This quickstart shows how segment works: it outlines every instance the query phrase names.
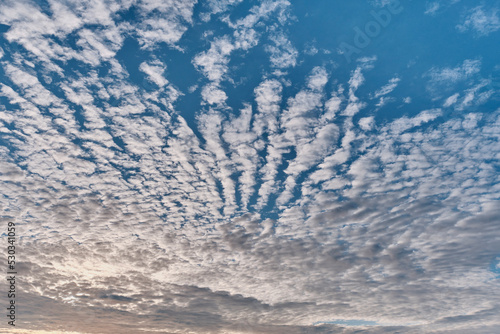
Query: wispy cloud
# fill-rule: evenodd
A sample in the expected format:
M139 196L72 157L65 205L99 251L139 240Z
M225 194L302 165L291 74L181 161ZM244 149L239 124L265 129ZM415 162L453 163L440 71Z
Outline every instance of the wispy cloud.
M478 6L473 9L471 13L467 15L465 19L461 24L457 25L457 29L462 32L465 32L470 30L474 31L477 35L482 36L486 36L499 30L500 28L500 19L498 15L498 9L494 8L490 9L486 9L482 6Z

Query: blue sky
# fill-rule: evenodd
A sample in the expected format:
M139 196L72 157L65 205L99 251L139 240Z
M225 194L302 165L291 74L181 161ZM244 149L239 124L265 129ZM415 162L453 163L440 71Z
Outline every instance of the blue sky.
M500 1L444 0L421 1L401 0L328 1L248 0L66 0L0 1L0 169L2 222L14 221L18 225L20 293L18 327L0 324L5 333L392 333L489 333L499 331L500 175Z

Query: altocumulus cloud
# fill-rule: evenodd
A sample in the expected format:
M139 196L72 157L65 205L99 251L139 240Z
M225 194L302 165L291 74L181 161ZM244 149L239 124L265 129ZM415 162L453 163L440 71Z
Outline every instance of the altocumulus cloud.
M407 112L383 118L377 112L386 106L399 110L407 108L395 94L411 80L400 73L388 73L379 81L373 73L379 69L378 57L361 57L343 78L338 64L329 62L306 63L289 30L296 20L291 2L283 0L243 1L62 1L50 0L46 2L5 1L0 4L0 22L10 28L3 34L0 82L0 169L2 222L15 221L19 226L20 329L1 329L7 333L309 333L421 333L487 333L499 328L500 295L498 272L491 269L499 255L500 179L500 112L497 89L482 71L483 62L476 57L445 65L428 66L422 74L424 90L431 91L429 99ZM458 29L465 33L473 28L481 35L494 34L497 11L487 14L477 6ZM181 58L178 65L191 69L180 76L175 64L165 60L171 53ZM253 74L246 71L257 54L261 63ZM438 11L438 2L428 6L428 13Z

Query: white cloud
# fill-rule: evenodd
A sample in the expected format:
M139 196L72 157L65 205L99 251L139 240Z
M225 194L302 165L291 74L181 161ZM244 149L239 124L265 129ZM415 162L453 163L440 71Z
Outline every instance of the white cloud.
M327 72L324 68L320 67L315 67L312 72L312 73L308 79L308 88L309 88L313 90L323 90L328 81L329 77Z
M250 198L255 192L254 188L257 183L256 175L259 162L258 149L253 144L258 138L257 134L251 131L252 109L250 105L246 105L240 112L240 116L228 121L224 126L224 132L222 136L225 142L229 144L231 148L231 159L235 164L235 168L242 174L239 178L241 197L241 206L246 209L248 207Z
M490 86L491 81L483 79L478 82L470 87L464 90L460 93L456 93L448 97L443 104L445 108L453 106L455 110L461 111L472 106L478 106L488 102L495 93L495 90Z
M166 66L165 66L159 62L155 62L151 64L149 64L145 62L144 62L140 65L139 69L146 74L147 74L150 80L160 87L162 87L168 84L168 80L164 77L164 73L166 69Z
M203 100L207 102L209 104L224 104L227 99L227 94L216 85L214 84L210 84L205 86L204 86L201 93L202 95Z
M204 21L209 21L212 15L215 15L227 12L228 10L237 5L241 3L244 0L211 0L207 1L207 3L208 8L209 6L209 11L201 14L201 19Z
M426 5L426 9L425 14L429 15L433 15L440 9L440 5L439 2L428 2Z
M193 9L196 2L195 0L170 0L166 1L150 0L144 0L139 3L139 12L141 16L141 20L137 32L140 36L140 40L145 47L151 47L159 43L164 42L168 44L173 45L179 41L192 22Z
M344 110L342 111L342 115L349 116L353 116L366 106L366 103L360 102L358 97L355 94L358 88L364 83L365 79L362 73L362 69L371 68L371 60L366 59L366 62L362 60L362 65L358 66L355 71L352 72L351 77L349 81L349 97L348 104Z
M386 95L392 92L397 87L399 82L400 82L400 79L396 77L397 78L392 78L387 85L383 86L382 88L375 92L374 97L374 98L378 98Z
M198 55L194 59L192 63L199 67L209 80L214 81L220 81L228 69L227 65L229 61L228 57L235 48L227 36L222 37L212 42L209 50Z
M250 14L241 19L237 20L235 24L231 24L231 26L242 27L250 28L255 26L259 21L269 18L272 14L279 18L277 19L283 20L287 19L286 9L290 6L290 2L286 0L265 0L259 5L253 6L250 10Z
M476 74L480 72L481 66L481 60L472 60L468 59L463 62L463 64L454 68L434 68L425 75L430 76L432 83L454 83L465 80Z
M272 134L276 132L278 128L277 117L280 110L280 106L282 90L282 86L280 82L276 80L266 80L259 84L259 86L255 88L255 99L259 113L255 115L254 124L254 132L261 137L266 130Z
M282 69L290 67L294 67L297 63L298 52L292 44L286 37L284 34L279 34L272 35L271 40L273 44L266 46L266 51L270 53L270 59L272 66Z
M479 118L475 114L438 123L435 128L406 130L438 119L439 111L426 111L412 118L393 121L384 128L373 128L370 134L363 134L347 122L340 127L327 122L315 132L301 135L296 158L289 161L288 176L306 172L306 182L294 177L284 183L284 190L299 187L304 194L300 202L280 211L276 222L264 221L256 214L240 215L235 212L248 205L254 193L261 199L276 191L277 175L267 174L253 144L259 137L253 129L274 134L268 140L266 164L277 163L268 171L280 169L282 138L272 126L252 127L253 111L249 104L235 116L229 119L219 112L211 111L199 118L198 129L207 143L201 144L183 118L163 122L153 117L137 119L116 118L110 133L77 136L87 141L94 139L88 146L96 164L78 158L84 151L54 144L54 137L40 133L33 138L39 145L13 142L28 161L25 172L11 163L2 165L2 176L10 180L22 179L23 183L8 183L3 192L9 196L29 191L38 193L37 199L25 199L21 206L28 209L37 206L36 218L50 228L44 230L31 218L19 216L44 243L22 245L29 270L24 277L40 290L28 292L54 302L73 296L73 304L65 304L67 308L84 307L90 297L107 308L127 312L126 324L135 311L127 300L131 297L147 318L158 309L179 310L185 318L192 313L226 317L241 323L240 309L253 324L253 316L264 324L285 325L304 326L326 319L334 312L341 318L367 318L374 306L380 303L379 294L372 292L367 280L382 287L392 302L385 309L379 321L401 324L409 322L428 324L462 314L464 306L475 313L488 308L486 294L491 295L490 275L484 270L471 271L469 262L454 247L466 248L473 256L493 252L495 244L478 246L466 228L472 220L495 234L490 215L495 215L495 206L488 206L498 190L484 187L498 178L485 159L499 148L495 136L499 121L491 115L485 120L486 127L475 127ZM279 82L266 79L255 91L259 114L278 115L282 91ZM288 101L288 111L300 115L322 107L320 103L308 103L324 97L310 89L324 85L310 85L322 71L316 69L303 89ZM323 188L305 187L313 172L308 170L321 164L331 162L332 175L326 178ZM125 150L109 151L99 144L110 138L117 135L125 142ZM126 269L144 264L144 284L133 284L134 273ZM332 304L316 305L349 296L349 308ZM440 289L447 297L439 299L440 308L434 305L433 289ZM43 254L59 254L61 259L50 257L52 265L39 261ZM69 277L80 286L74 289L58 278ZM360 128L373 124L373 117L360 119ZM150 293L150 286L155 286L169 298ZM336 168L347 168L348 175L337 175ZM437 307L433 315L418 310ZM267 191L264 187L266 178L274 182ZM138 170L125 178L123 173L131 168ZM69 253L63 253L57 242L63 242ZM117 320L110 314L107 321L111 327ZM472 210L481 205L484 217ZM264 177L260 189L257 177L261 172ZM1 202L14 210L15 202ZM296 322L299 313L307 319L303 322ZM444 237L435 231L453 231ZM415 291L404 290L410 281ZM475 294L464 294L467 288L476 290ZM368 145L350 146L356 140ZM458 271L467 281L455 279ZM275 289L277 281L287 289ZM59 274L57 279L50 278L54 270ZM242 172L237 179L230 177L236 172ZM401 290L406 298L398 303ZM483 320L494 325L494 317ZM170 324L174 328L183 329L182 325ZM104 174L91 174L97 168ZM353 290L363 298L352 297ZM460 299L451 298L459 291ZM25 119L29 125L38 121ZM338 137L342 147L335 146ZM475 182L467 183L474 174Z
M288 19L285 12L290 3L284 0L267 0L258 5L251 8L249 14L233 23L227 16L224 20L230 28L234 30L232 37L225 35L215 38L210 44L210 49L200 53L193 59L193 64L199 68L208 79L217 83L224 79L224 76L227 72L231 54L237 50L248 50L256 46L259 41L260 33L257 31L258 23L269 18L273 14L279 15L282 20ZM281 68L289 67L294 65L296 61L297 52L283 34L279 34L273 33L270 38L275 44L267 47L268 50L271 54L271 61L276 67ZM221 4L221 10L233 4L233 2L225 2ZM204 19L207 20L209 16L204 15ZM215 3L211 3L212 8Z
M374 117L364 117L359 120L359 125L363 130L368 131L372 129L375 123L374 121Z
M500 19L498 15L498 11L496 8L483 10L483 6L476 6L466 18L462 24L457 25L457 29L462 32L472 30L480 36L486 36L499 30L500 28Z
M398 134L414 127L417 127L423 124L431 121L442 115L441 109L435 109L423 111L416 116L412 118L402 117L396 120L392 124L391 122L390 130Z
M443 105L444 108L449 107L453 105L457 102L460 95L459 93L456 93L449 97L448 97Z

